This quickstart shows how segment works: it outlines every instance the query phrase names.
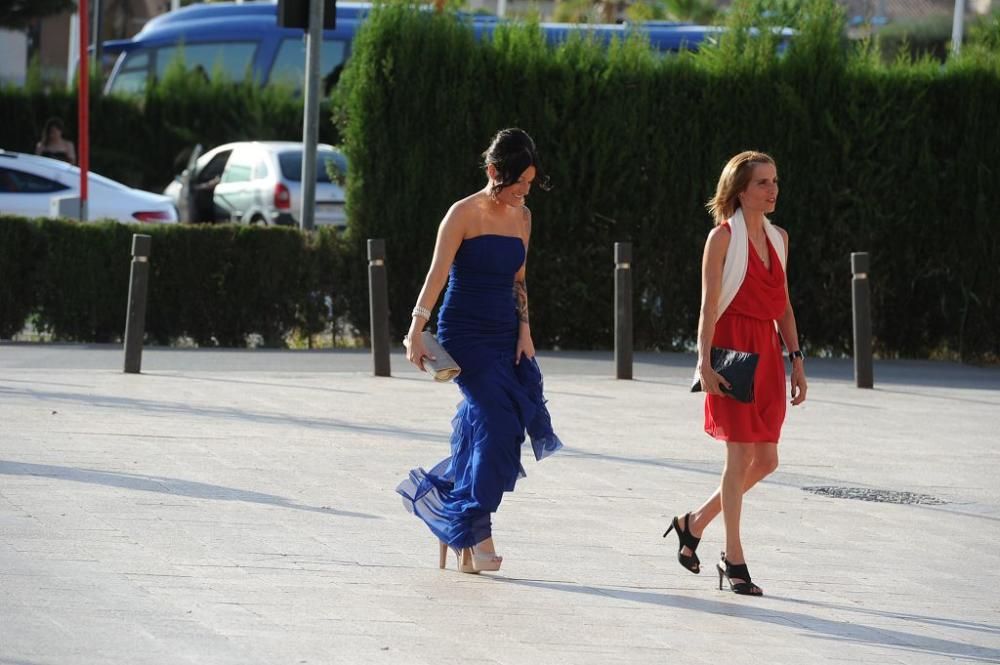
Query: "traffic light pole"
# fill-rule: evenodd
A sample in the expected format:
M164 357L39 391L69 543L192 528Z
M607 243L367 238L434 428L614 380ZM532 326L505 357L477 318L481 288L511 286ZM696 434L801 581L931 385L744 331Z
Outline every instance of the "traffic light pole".
M315 195L316 185L319 95L320 69L320 56L322 41L323 17L323 0L310 0L309 21L306 40L307 44L305 75L303 137L303 156L301 176L300 229L311 231L314 227Z

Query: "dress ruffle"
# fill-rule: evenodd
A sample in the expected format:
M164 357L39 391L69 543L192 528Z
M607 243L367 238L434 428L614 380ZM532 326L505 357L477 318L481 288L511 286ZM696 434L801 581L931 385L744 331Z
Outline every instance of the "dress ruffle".
M462 374L458 382L464 397L452 422L451 455L429 471L415 468L397 488L407 510L421 519L439 539L454 547L469 547L489 537L491 533L490 514L496 510L504 492L513 491L517 480L526 475L520 461L520 452L527 433L536 460L545 459L564 445L552 429L551 420L543 394L542 374L535 359L523 359L516 365L509 357L496 359L495 365L469 375Z

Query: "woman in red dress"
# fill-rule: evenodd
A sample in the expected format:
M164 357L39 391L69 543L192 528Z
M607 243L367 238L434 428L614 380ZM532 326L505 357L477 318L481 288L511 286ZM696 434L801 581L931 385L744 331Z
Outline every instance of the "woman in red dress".
M702 303L699 323L697 375L705 392L705 432L726 444L726 461L719 488L696 510L674 518L664 537L673 529L679 537L678 561L691 572L700 573L700 563L695 551L705 528L721 511L725 525L725 549L718 567L720 590L725 576L733 592L746 595L762 595L762 589L751 581L739 533L743 494L778 467L777 445L785 415L785 374L780 345L783 339L791 360L791 405L799 405L805 400L807 387L793 309L790 303L784 267L787 261L788 234L768 221L764 214L774 211L779 188L775 161L764 153L747 151L734 156L723 169L715 195L707 205L717 224L706 240L702 266ZM711 346L758 353L760 358L755 372L753 401L745 404L725 395L720 386L730 387L725 379L711 368Z

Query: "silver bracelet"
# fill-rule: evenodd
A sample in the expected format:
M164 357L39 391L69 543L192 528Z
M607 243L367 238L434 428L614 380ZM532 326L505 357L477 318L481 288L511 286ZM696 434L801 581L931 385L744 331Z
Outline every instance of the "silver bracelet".
M420 317L425 319L429 321L431 317L431 311L427 308L423 307L417 304L413 309L411 313L411 317L414 318Z

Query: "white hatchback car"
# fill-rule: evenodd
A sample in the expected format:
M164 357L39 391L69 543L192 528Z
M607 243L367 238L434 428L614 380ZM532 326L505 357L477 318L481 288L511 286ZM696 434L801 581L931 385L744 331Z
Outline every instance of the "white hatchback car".
M195 148L188 166L163 192L175 202L183 221L209 222L230 221L250 224L298 226L301 197L302 144L298 142L266 141L226 143L200 155L200 146ZM345 174L347 165L345 157L331 145L320 143L317 147L317 174L314 221L316 226L331 226L342 230L346 225L344 189L330 175Z
M52 199L56 197L78 197L80 187L80 171L78 167L61 161L39 156L0 150L0 212L28 217L51 217ZM111 219L123 222L176 223L178 219L177 210L169 198L162 195L131 188L90 171L88 181L88 216L90 220Z

